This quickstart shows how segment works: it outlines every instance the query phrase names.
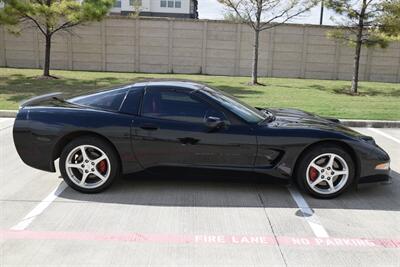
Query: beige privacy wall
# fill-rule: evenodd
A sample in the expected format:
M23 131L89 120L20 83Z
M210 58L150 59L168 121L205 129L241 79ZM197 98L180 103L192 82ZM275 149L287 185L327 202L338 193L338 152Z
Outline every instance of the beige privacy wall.
M55 69L168 73L198 73L218 75L232 75L249 76L251 71L253 33L247 25L236 24L219 21L173 19L143 19L137 20L124 17L110 17L101 22L75 28L73 35L64 33L55 35L52 48L51 67ZM331 28L295 24L279 26L261 34L259 72L261 76L330 79L351 79L352 72L353 50L326 38L326 32ZM0 66L38 68L43 67L44 45L42 35L33 30L27 30L19 37L10 34L0 26ZM388 49L363 49L361 61L360 76L361 80L400 82L400 43L392 43Z

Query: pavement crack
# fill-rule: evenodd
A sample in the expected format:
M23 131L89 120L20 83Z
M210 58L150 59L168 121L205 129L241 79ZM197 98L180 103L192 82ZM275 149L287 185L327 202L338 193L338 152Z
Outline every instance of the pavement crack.
M265 216L272 231L272 233L273 235L278 248L283 261L286 267L288 266L286 259L284 255L276 234L274 228L266 210L266 206L262 197L261 196L260 192L257 190L256 190L258 198L259 198L260 202L262 205L264 212Z

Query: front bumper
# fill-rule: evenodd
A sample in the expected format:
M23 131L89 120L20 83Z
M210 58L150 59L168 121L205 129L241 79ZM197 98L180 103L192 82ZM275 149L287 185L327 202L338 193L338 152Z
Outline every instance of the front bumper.
M365 141L354 143L355 152L358 157L358 175L357 183L361 183L384 182L390 180L390 158L387 152L375 143L372 138L372 142L367 142Z
M378 174L362 177L359 178L358 182L359 184L366 183L384 182L388 182L391 180L390 171L387 171L387 173Z

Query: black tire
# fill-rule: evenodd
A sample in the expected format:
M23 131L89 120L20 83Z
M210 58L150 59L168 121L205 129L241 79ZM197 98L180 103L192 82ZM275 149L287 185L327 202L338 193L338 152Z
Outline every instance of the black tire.
M119 159L115 150L109 143L105 141L100 138L93 136L83 136L75 139L68 143L63 149L60 157L59 166L61 174L65 182L71 187L77 191L84 193L97 193L103 191L108 188L119 175L120 166ZM101 150L107 156L109 161L108 160L107 164L111 165L106 168L110 168L108 178L101 184L97 187L90 188L86 188L78 185L73 180L68 174L67 170L66 165L67 158L70 153L77 148L84 145L92 146ZM97 177L92 176L94 180Z
M344 149L339 146L328 144L316 146L305 153L299 160L295 174L295 178L298 185L301 190L317 198L326 199L330 199L334 198L338 196L348 189L353 182L355 177L355 165L353 160L349 153ZM307 180L307 170L309 170L309 166L313 160L324 154L330 154L334 154L340 156L344 160L347 165L348 169L348 174L347 181L343 182L341 187L338 186L339 190L333 193L323 193L317 192L313 189L312 189ZM327 182L325 179L326 187L329 187ZM322 177L320 172L317 177ZM338 179L345 176L340 176L335 179ZM332 181L333 184L333 177L329 177ZM321 185L325 186L324 181ZM321 170L326 172L328 171L323 169ZM323 177L326 179L328 177ZM339 185L340 180L338 180Z

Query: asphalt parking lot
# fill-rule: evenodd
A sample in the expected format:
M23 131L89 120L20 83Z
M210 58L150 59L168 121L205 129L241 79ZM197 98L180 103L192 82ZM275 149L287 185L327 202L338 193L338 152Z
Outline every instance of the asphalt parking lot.
M106 192L94 195L84 195L66 187L58 173L48 173L33 169L23 164L16 153L12 139L12 129L13 119L0 119L0 266L180 266L331 266L335 265L346 266L366 265L373 266L400 266L400 129L382 129L356 128L361 132L372 136L390 154L392 161L392 183L362 185L333 200L317 200L300 193L292 186L255 180L250 177L215 179L211 176L203 177L191 177L191 173L185 173L172 178L160 177L125 177L119 180Z

